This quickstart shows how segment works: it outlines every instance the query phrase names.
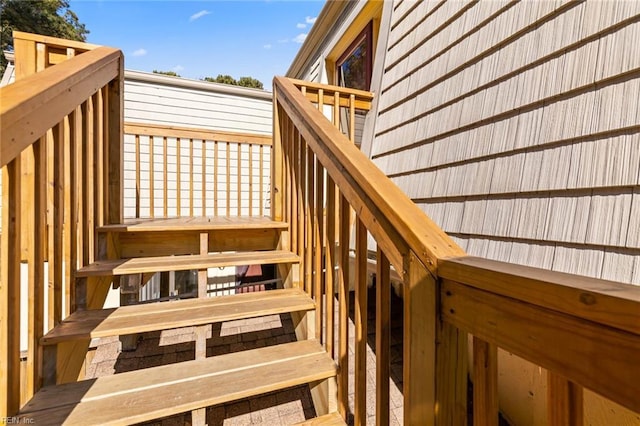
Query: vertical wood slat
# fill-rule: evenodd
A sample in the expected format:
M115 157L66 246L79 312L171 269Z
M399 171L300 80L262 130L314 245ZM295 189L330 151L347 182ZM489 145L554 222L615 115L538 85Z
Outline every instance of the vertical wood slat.
M290 159L288 151L291 125L291 120L287 117L282 117L280 129L282 153L282 165L283 169L282 176L283 181L282 186L284 192L282 197L283 201L283 220L287 222L288 226L288 235L291 239L291 225L290 218L291 214L290 185L290 169L289 165Z
M22 215L21 208L21 159L18 157L2 168L2 231L0 235L0 252L1 256L0 273L0 402L0 418L15 415L20 407L20 287L21 238L20 240Z
M337 128L340 129L340 92L335 91L334 96L333 117L332 121L333 125Z
M135 168L136 172L136 192L135 217L140 219L140 206L141 198L140 194L141 188L141 172L140 168L141 164L140 157L140 136L136 134L135 137L135 160L136 164Z
M338 202L339 206L339 241L340 249L338 281L339 295L339 317L338 362L339 366L338 387L338 408L342 417L346 420L349 404L348 379L349 363L349 350L348 346L349 338L349 302L350 297L349 286L350 282L349 277L349 265L350 259L349 255L350 239L350 207L344 196L338 194L339 198Z
M81 152L80 146L82 139L82 133L80 109L76 108L69 116L70 139L69 150L69 186L70 198L68 207L70 211L69 219L70 239L70 250L69 263L70 267L69 284L71 289L70 306L70 311L73 312L77 310L76 294L76 272L78 268L78 243L81 238L81 234L79 225L79 216L80 188L78 183L81 169L80 160L79 156Z
M168 217L168 187L167 189L168 183L168 165L167 142L167 138L166 135L163 139L163 211L164 217Z
M555 373L548 371L547 374L547 416L548 424L554 426L580 426L584 424L583 393L583 388L578 385Z
M179 218L181 215L181 181L181 138L178 137L176 140L176 214Z
M390 369L390 297L391 293L390 276L390 264L388 259L382 250L378 246L377 255L376 286L376 425L388 425L390 417L389 408L390 384L389 385Z
M498 426L498 370L497 347L474 336L473 339L473 369L474 374L473 413L474 426Z
M154 136L149 136L149 193L150 213L149 217L154 218L155 216L155 185L154 162Z
M100 90L90 98L93 106L94 144L93 142L94 152L94 204L95 226L101 226L104 224L104 214L105 210L104 201L105 190L104 179L104 132L101 96L102 91Z
M202 158L201 160L202 164L202 184L201 188L202 192L202 216L206 216L206 140L203 139L201 148Z
M213 183L214 189L214 216L218 216L218 185L219 163L219 150L218 141L214 141L214 185Z
M290 200L289 215L291 244L290 245L291 250L295 251L298 246L298 220L297 209L299 201L297 197L297 176L295 171L298 161L296 158L297 147L295 141L296 130L292 122L288 134L288 140L287 144L288 150L288 166L289 171L288 196Z
M325 282L326 294L325 298L326 306L325 310L326 322L326 332L327 352L334 358L334 312L335 308L334 299L334 289L336 242L336 187L334 182L327 173L326 194L327 194L326 211L326 226L325 239L326 243L325 256Z
M327 343L323 332L323 313L325 305L323 302L324 292L323 286L324 282L324 277L322 273L323 267L322 263L323 259L323 253L325 245L323 215L324 211L324 169L316 156L315 159L315 170L316 174L315 189L315 213L316 215L314 223L314 270L314 283L316 306L316 334L319 341Z
M33 220L33 249L30 253L28 273L28 343L27 366L27 392L25 396L29 398L40 389L42 382L42 347L40 343L44 327L44 305L45 281L44 277L46 217L46 193L47 189L46 170L46 138L42 137L33 145L34 165L33 203L33 217L22 216L26 219Z
M226 141L226 169L225 167L226 175L226 191L225 189L226 197L226 215L229 216L230 214L230 199L231 201L230 192L231 188L230 179L231 174L230 171L230 163L231 165L230 156L230 143Z
M259 145L259 216L264 216L264 149L263 145Z
M248 207L249 211L248 216L253 216L253 190L254 192L253 185L253 144L249 144L248 148L249 164L249 185L248 189L249 199L248 201L249 205Z
M65 140L64 127L64 123L58 123L53 129L53 188L54 192L53 197L53 256L48 259L53 258L53 271L49 269L49 275L53 275L54 290L53 311L53 325L57 325L62 321L63 313L64 284L63 265L64 201L64 170L66 166L64 163L64 144Z
M82 184L83 216L83 251L83 265L88 265L94 261L94 236L93 231L94 227L93 200L94 195L92 182L93 182L93 152L94 154L93 145L94 141L93 132L93 119L92 106L90 102L86 102L82 104L83 144L82 162L84 166L84 174Z
M300 264L299 274L301 282L301 288L305 289L305 264L304 260L305 246L305 226L306 220L305 216L304 195L304 188L306 184L305 165L306 152L303 147L300 133L296 130L294 143L296 147L295 162L296 181L294 190L296 191L297 202L296 217L297 215L298 239L297 253L300 258L299 266Z
M193 139L189 139L189 216L192 217L194 216L194 199L193 193L194 181L193 183L194 168L193 146L194 142Z
M355 286L355 311L354 315L355 329L355 398L354 417L356 426L361 426L366 424L366 375L367 321L368 317L367 310L367 229L359 218L356 220L355 257Z
M314 169L314 155L307 144L306 149L307 158L306 159L306 170L307 190L305 202L306 202L306 229L307 227L306 238L307 244L305 254L305 282L308 283L308 293L312 298L315 293L314 291L313 260L314 228L315 220L315 209L314 182L315 178ZM318 328L320 324L316 322ZM316 333L319 334L318 330Z
M236 173L237 179L237 215L240 216L242 215L241 202L242 195L241 176L242 165L241 161L241 144L237 143L236 142L237 158L237 169Z
M72 274L75 268L71 262L72 254L72 230L71 213L72 209L71 198L71 194L73 190L71 183L71 175L72 163L71 159L72 151L71 147L73 139L75 138L73 125L71 118L73 112L63 120L65 125L64 152L64 213L63 218L64 230L63 234L64 252L64 265L65 299L63 317L65 318L70 315L73 311L75 291L75 285L73 285L72 277L75 278Z
M351 94L349 98L349 140L353 143L355 143L355 95Z

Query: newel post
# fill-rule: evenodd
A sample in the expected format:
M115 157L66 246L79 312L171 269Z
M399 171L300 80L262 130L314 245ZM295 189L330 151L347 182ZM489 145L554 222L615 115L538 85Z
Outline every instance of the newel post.
M403 387L404 399L404 424L441 425L466 425L467 346L467 334L440 320L440 285L432 273L427 269L412 251L403 257L404 297L404 352Z

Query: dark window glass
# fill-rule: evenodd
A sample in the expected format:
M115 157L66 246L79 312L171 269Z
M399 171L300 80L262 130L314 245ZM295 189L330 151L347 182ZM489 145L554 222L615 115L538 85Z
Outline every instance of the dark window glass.
M338 85L345 87L364 90L370 90L372 66L372 24L370 23L339 59L336 64L337 70Z

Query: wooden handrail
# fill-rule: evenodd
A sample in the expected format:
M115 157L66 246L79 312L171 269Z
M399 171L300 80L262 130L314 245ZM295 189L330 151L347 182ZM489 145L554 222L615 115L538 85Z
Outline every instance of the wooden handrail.
M284 94L277 99L313 151L352 205L376 240L383 245L392 263L398 270L402 269L401 251L412 249L425 266L436 276L437 261L441 258L461 256L466 253L430 219L379 169L317 110L305 98L292 82L285 78L277 77L274 80L274 91Z
M633 285L564 273L469 256L439 260L438 277L460 283L506 297L552 310L640 335L640 287Z
M26 148L88 98L118 75L122 54L119 50L105 47L101 47L75 57L7 86L0 88L0 96L2 100L0 107L0 134L2 134L2 143L0 153L0 167L4 166L14 159Z
M94 44L78 41L71 40L37 34L30 33L19 31L14 31L13 36L14 40L17 39L30 41L43 44L55 48L71 48L80 52L84 52L95 49L102 46Z
M222 131L197 128L189 128L185 127L126 122L124 130L125 134L133 134L149 136L195 139L211 141L238 143L248 143L258 145L272 145L272 139L271 135L261 135L253 133L226 132Z

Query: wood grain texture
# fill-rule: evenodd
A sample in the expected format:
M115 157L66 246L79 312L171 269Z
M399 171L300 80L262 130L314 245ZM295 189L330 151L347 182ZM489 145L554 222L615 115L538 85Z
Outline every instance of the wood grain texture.
M102 47L68 60L55 67L51 67L0 89L0 95L3 100L0 110L1 121L0 128L4 141L1 147L0 166L4 166L13 159L26 147L61 120L65 114L93 94L96 84L100 87L106 84L118 75L120 52L114 49ZM55 99L55 104L43 100ZM38 117L37 121L32 117Z
M633 365L634 355L640 348L640 340L636 334L580 319L548 308L544 308L445 280L442 289L442 310L444 320L486 341L553 371L562 371L562 375L584 387L596 390L602 395L634 411L640 411L640 402L637 398L640 372Z
M473 341L473 412L474 426L497 426L499 418L498 383L498 362L497 347L486 342L474 336ZM550 405L555 405L555 400L549 399Z
M441 277L466 284L484 290L528 303L555 310L594 322L604 324L637 334L640 334L640 311L637 306L640 301L640 288L636 286L584 277L473 257L465 257L454 259L445 259L439 262L439 273Z
M238 266L250 264L274 264L299 262L299 258L291 252L283 250L273 250L271 251L264 251L229 253L183 256L167 256L106 260L97 261L78 270L77 277L98 276L104 276L108 275L115 276L151 272L185 270L230 266Z
M548 403L547 407L548 419L548 424L552 425L577 426L584 424L584 402L583 389L579 386L550 371L547 374L547 395Z
M22 418L35 420L40 424L99 424L103 425L140 422L248 397L296 385L325 379L335 375L335 365L315 341L302 341L182 363L179 369L173 365L135 371L67 385L63 387L43 389L37 397L24 407ZM121 407L113 411L114 406Z

